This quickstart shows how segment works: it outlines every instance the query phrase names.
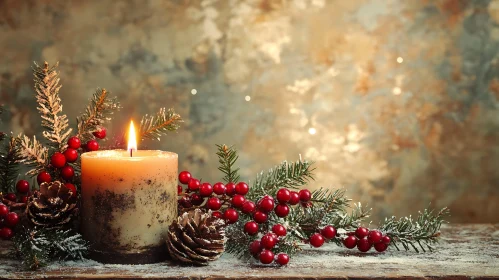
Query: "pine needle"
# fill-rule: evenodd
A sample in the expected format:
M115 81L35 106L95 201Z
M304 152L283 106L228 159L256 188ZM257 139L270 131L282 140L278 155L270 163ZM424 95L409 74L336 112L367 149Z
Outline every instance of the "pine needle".
M56 70L58 63L51 68L46 61L42 67L35 62L34 63L33 71L34 77L36 97L38 105L37 109L41 115L42 121L42 126L46 129L43 133L43 136L49 141L49 145L60 151L64 151L67 146L67 139L73 129L68 128L68 120L66 115L62 113L62 107L61 100L59 96L59 91L61 87L59 84L60 78Z
M88 244L79 233L77 233L72 230L34 228L34 229L23 228L15 235L13 244L15 252L27 269L35 270L44 266L53 261L76 260L82 259L88 251Z
M433 244L437 243L440 235L440 230L441 226L444 222L444 218L449 212L447 208L444 208L435 214L433 210L424 209L424 211L419 213L418 217L414 219L411 216L407 217L403 217L397 220L394 216L385 219L384 223L381 225L380 230L388 235L392 239L392 243L398 251L400 249L398 245L402 245L405 250L413 249L418 253L420 248L424 253L427 250L431 251L434 249Z
M116 97L110 97L109 92L104 89L97 89L90 100L90 104L86 108L84 113L77 117L77 122L78 136L83 143L87 141L96 138L91 134L96 131L107 121L111 120L111 116L114 112L118 111L121 107Z
M223 180L227 183L231 182L236 183L238 182L240 177L238 173L240 169L234 167L236 162L238 158L237 151L233 147L229 147L225 145L217 145L218 151L216 153L219 159L220 164L218 168L224 175Z
M271 169L267 173L261 172L257 174L256 179L248 194L249 199L254 199L267 194L273 196L274 196L280 188L285 188L295 189L306 184L311 180L313 180L313 174L314 168L312 168L312 163L300 160L290 163L285 161Z
M20 134L20 135L16 137L16 141L18 148L16 162L24 164L33 168L26 173L28 175L36 175L41 171L45 169L48 164L48 149L41 144L34 135L32 140L25 135Z
M180 127L180 123L183 121L180 115L174 112L174 110L172 109L161 108L156 114L155 116L145 115L142 119L140 125L140 140L148 139L157 140L159 141L161 136L165 136L169 131L176 131Z
M9 192L14 192L14 187L19 171L19 166L17 162L18 158L17 147L16 139L11 136L8 142L2 145L2 148L0 152L0 192L8 193Z

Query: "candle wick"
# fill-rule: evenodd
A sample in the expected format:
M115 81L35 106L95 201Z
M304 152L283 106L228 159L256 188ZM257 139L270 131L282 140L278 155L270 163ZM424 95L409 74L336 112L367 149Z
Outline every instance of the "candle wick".
M131 148L130 151L130 157L132 157L133 148Z

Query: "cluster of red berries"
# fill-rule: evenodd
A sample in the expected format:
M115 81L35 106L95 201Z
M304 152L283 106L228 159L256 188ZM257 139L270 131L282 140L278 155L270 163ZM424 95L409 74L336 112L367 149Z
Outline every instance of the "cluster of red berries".
M287 234L287 230L283 225L279 224L275 224L272 228L272 232L269 232L263 235L259 240L255 240L250 244L249 249L250 253L263 264L270 264L274 262L282 266L288 264L290 257L285 253L278 253L276 256L274 252L275 247L282 239ZM245 232L247 227L249 222L245 226Z
M351 232L347 234L347 236L343 241L344 247L351 249L357 247L359 251L363 252L367 252L374 246L375 250L379 252L384 252L387 248L391 241L390 237L382 234L379 230L370 230L364 227L358 227L355 232Z
M78 151L81 147L85 151L96 151L100 148L98 142L94 139L88 141L83 145L78 137L74 136L69 138L67 143L68 145L67 149L63 152L56 152L51 156L50 161L51 165L55 168L59 170L61 177L66 181L65 185L76 195L76 188L74 184L70 183L73 178L75 174L74 168L67 163L73 163L77 161L79 155ZM45 171L41 171L37 176L37 181L39 185L42 183L46 182L48 183L52 181L51 174ZM104 139L106 136L106 128L100 128L100 129L92 133L97 139Z
M0 238L6 240L11 238L14 234L13 230L18 223L19 221L19 216L14 212L10 212L10 210L8 206L0 202Z
M227 224L231 224L237 222L239 218L239 212L235 209L240 209L244 214L244 206L248 202L245 197L249 190L249 186L244 182L222 184L224 183L219 182L212 185L206 182L202 183L191 175L188 171L183 171L179 173L179 182L187 186L184 196L182 194L184 191L181 185L178 186L178 194L183 196L179 200L179 204L184 208L190 208L194 206L200 206L204 204L204 207L213 211L212 215L218 218L223 218Z
M312 195L310 191L306 189L300 190L299 192L291 191L285 188L282 188L277 191L275 199L267 195L260 199L256 205L250 201L246 202L242 207L243 213L252 215L252 219L244 224L244 232L250 236L257 235L260 230L259 225L268 221L268 215L273 211L276 216L282 218L287 217L290 211L290 207L299 204L303 207L310 207ZM289 261L289 256L284 253L278 253L276 256L273 251L274 247L287 235L287 228L281 224L273 224L271 232L266 233L258 240L253 241L250 245L249 252L263 264L269 264L275 261L278 265L286 265Z

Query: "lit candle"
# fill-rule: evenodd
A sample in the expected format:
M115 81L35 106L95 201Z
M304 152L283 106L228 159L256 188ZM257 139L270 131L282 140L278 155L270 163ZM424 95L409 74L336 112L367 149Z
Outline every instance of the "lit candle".
M83 236L91 245L90 258L106 263L127 263L132 264L157 262L166 258L165 246L165 240L168 228L172 221L177 218L177 189L178 155L174 153L152 150L137 150L134 127L131 122L127 150L113 150L89 152L82 154L81 159L82 172L81 179L82 208L81 231Z

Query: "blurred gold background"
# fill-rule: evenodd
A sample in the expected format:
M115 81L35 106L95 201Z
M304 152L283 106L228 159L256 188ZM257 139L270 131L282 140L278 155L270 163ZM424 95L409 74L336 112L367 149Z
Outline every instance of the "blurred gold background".
M54 63L59 60L63 87L61 91L65 112L73 122L97 86L104 87L118 97L124 107L108 129L108 136L123 130L130 119L156 112L161 106L174 107L186 121L178 133L165 138L161 143L142 143L142 148L157 148L178 152L181 166L206 181L214 182L220 179L215 152L215 143L233 144L239 150L243 179L252 180L257 172L285 160L296 160L300 156L317 162L316 179L309 187L347 188L348 197L373 207L373 222L384 216L415 214L419 208L450 206L452 222L499 222L499 1L297 0L285 0L65 1L28 1L0 0L0 103L7 105L0 130L24 131L29 135L42 133L37 114L30 66L33 61Z

